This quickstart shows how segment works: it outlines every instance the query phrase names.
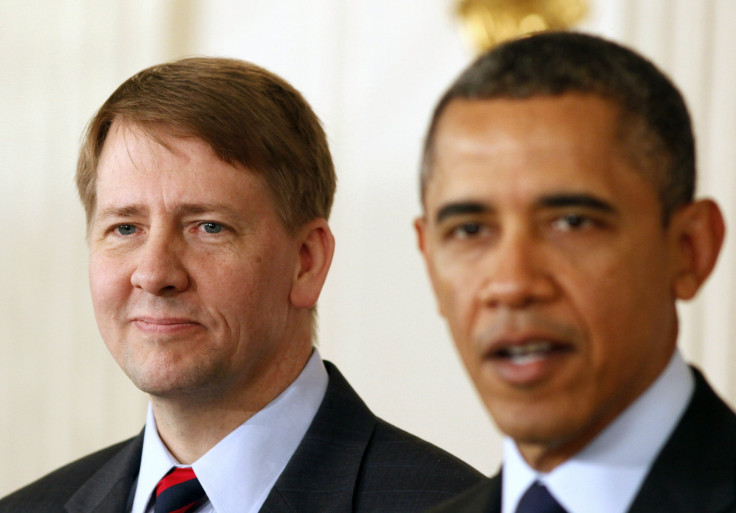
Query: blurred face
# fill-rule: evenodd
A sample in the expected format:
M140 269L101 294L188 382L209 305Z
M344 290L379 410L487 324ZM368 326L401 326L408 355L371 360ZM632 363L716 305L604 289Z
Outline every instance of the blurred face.
M677 326L672 285L674 240L662 224L656 188L633 168L617 137L617 107L595 96L569 95L516 100L453 101L442 116L436 136L434 168L425 194L425 217L417 221L419 240L442 315L446 318L460 354L477 389L500 429L515 439L526 459L536 468L547 471L585 446L650 384L668 363L675 346Z
M115 123L111 128L100 159L97 182L97 207L90 224L90 285L96 317L103 339L119 364L138 387L155 396L206 394L222 398L235 391L252 390L300 357L302 365L312 347L307 339L296 342L295 313L288 300L299 254L299 244L283 228L266 185L257 175L219 160L207 144L196 138L161 137L165 146L151 139L136 127Z

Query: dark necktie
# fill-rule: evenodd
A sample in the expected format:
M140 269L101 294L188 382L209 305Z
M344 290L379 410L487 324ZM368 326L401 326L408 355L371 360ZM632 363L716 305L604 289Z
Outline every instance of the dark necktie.
M175 467L160 480L156 487L155 492L156 497L154 508L154 513L186 513L194 510L206 501L207 497L193 470L189 467L185 468L181 468Z
M536 480L526 491L519 502L515 513L567 513L549 492L546 487Z

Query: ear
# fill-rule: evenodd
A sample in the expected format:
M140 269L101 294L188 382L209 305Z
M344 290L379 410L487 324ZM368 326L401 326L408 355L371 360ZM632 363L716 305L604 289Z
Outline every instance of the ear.
M318 299L330 267L335 247L335 240L325 219L319 218L307 224L299 233L300 244L299 249L299 257L292 281L292 285L289 298L292 304L298 308L308 309L313 307Z
M670 221L670 227L675 254L673 280L673 292L677 298L686 300L693 298L712 271L716 263L725 236L725 225L720 209L713 200L698 200L684 207L675 213Z
M426 223L427 225L426 217L422 216L415 219L414 224L415 232L416 230L418 248L424 257L426 254Z
M415 219L414 226L416 232L418 249L422 255L430 282L431 287L435 293L435 298L438 311L441 316L446 317L445 313L443 309L442 303L439 299L435 285L436 281L432 264L432 256L428 245L427 220L426 216L422 216Z

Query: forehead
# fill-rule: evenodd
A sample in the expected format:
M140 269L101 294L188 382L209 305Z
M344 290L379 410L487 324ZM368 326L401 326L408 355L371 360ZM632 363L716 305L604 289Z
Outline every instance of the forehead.
M100 151L98 162L98 168L126 168L130 166L141 168L148 164L155 164L168 160L176 159L183 163L187 163L193 160L219 160L210 145L200 138L186 134L172 126L162 124L149 127L115 118L108 130Z
M266 187L261 176L242 167L225 162L218 158L207 142L195 137L181 137L169 135L162 131L151 133L134 124L116 122L111 127L101 152L97 172L96 189L99 207L104 207L106 203L125 204L143 204L161 201L169 203L221 203L236 206L244 202L246 198L251 202L260 196L264 202L268 196Z
M588 189L615 194L624 193L625 186L644 180L632 164L620 135L620 111L614 103L594 95L567 94L558 96L544 96L522 99L454 100L447 106L437 126L432 157L432 171L425 193L425 208L439 201L457 197L496 193L511 197L554 192L558 189L568 192L584 192ZM649 186L651 194L656 195L655 187Z

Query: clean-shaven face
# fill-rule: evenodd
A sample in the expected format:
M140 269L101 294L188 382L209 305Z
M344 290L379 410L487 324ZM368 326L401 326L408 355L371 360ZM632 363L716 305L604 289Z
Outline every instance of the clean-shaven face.
M425 216L417 222L420 243L442 315L446 318L464 364L499 428L516 440L525 458L538 468L550 469L583 447L642 392L665 367L675 348L677 325L672 286L672 241L662 221L656 186L634 167L619 139L617 106L596 96L569 94L527 99L455 100L446 107L436 131L433 167L424 198Z
M96 318L105 343L121 367L140 389L157 396L205 393L220 397L234 390L244 390L278 367L279 358L286 358L292 348L288 345L289 290L298 259L298 244L284 229L265 183L257 174L219 160L207 144L196 138L178 138L159 134L159 143L135 126L113 123L99 161L97 184L97 204L90 228L90 284Z

